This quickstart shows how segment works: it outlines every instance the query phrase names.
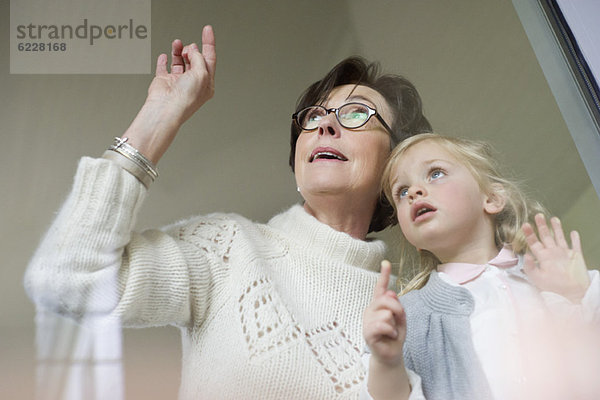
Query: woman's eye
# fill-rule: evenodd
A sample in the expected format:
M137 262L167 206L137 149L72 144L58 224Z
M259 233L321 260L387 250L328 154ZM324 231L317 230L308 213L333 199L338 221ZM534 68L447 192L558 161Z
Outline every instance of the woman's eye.
M346 120L354 120L358 119L361 120L365 120L367 116L367 114L361 111L354 111L352 112L343 114L341 117Z
M318 122L322 117L323 116L316 112L309 114L306 119L309 122Z
M363 125L368 120L369 116L369 109L365 105L358 103L349 103L344 105L339 109L338 113L338 117L340 121L345 127L350 128L359 127Z

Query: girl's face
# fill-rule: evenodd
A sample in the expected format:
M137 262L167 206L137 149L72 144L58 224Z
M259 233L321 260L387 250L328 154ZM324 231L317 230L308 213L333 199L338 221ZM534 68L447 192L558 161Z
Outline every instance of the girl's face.
M469 170L442 146L432 140L425 140L412 146L401 155L392 173L392 191L400 227L407 240L416 248L431 251L441 262L486 262L497 253L494 241L494 229L493 220L489 215L498 212L496 203L483 192Z

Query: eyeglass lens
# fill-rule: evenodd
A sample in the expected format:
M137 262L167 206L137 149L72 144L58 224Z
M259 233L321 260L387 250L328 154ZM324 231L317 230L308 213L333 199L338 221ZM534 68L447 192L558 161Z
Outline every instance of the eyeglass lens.
M365 124L371 115L369 108L365 105L358 103L348 103L339 108L336 114L337 119L342 126L346 128L357 128ZM328 112L324 107L318 106L312 106L301 111L298 115L298 121L304 130L313 130L317 128L320 120L326 116Z

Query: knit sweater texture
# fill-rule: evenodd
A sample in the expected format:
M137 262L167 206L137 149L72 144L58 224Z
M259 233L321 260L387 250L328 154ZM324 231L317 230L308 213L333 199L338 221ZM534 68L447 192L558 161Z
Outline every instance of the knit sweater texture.
M473 346L469 319L475 305L473 297L467 289L445 283L435 271L430 274L427 284L419 290L412 291L400 297L407 316L407 335L404 346L405 367L421 376L422 392L428 400L478 400L493 399L488 383Z
M83 321L90 315L113 319L126 327L173 325L179 327L182 335L182 378L179 395L180 399L320 399L357 398L366 371L360 360L364 343L361 332L363 310L369 303L377 277L376 271L385 251L384 242L357 240L318 221L297 204L264 224L254 223L236 214L216 214L188 219L159 230L133 232L136 217L147 191L137 179L108 160L83 158L80 163L71 192L31 261L25 276L26 290L37 305Z

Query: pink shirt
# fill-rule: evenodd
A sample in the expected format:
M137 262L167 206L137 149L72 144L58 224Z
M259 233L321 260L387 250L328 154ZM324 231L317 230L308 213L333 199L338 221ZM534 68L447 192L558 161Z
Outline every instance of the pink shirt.
M584 343L576 340L565 340L564 322L584 324L600 317L600 279L598 271L590 271L591 284L581 304L573 304L562 296L548 292L541 292L531 284L522 270L520 261L509 248L504 247L496 257L484 265L461 263L451 263L438 265L439 276L451 285L461 285L470 291L475 301L475 308L470 318L473 344L494 395L498 399L538 398L541 389L544 393L544 398L558 399L571 398L573 385L582 386L578 381L565 385L564 370L559 370L556 365L565 365L565 355L561 353L566 342ZM589 372L579 372L581 359L575 359L568 369L570 373L575 372L577 380L584 379L583 390L588 390L589 385L585 378ZM585 369L600 367L595 360L584 360ZM600 337L596 337L593 344L596 348L600 347ZM600 393L600 387L590 388L595 394ZM589 346L574 346L585 352ZM593 375L595 381L600 371L596 369ZM556 352L547 349L562 349ZM536 397L531 397L531 392L536 393ZM570 349L571 354L578 349ZM574 332L567 329L569 335ZM555 335L559 330L561 335Z

